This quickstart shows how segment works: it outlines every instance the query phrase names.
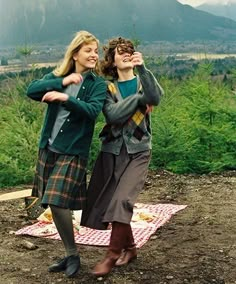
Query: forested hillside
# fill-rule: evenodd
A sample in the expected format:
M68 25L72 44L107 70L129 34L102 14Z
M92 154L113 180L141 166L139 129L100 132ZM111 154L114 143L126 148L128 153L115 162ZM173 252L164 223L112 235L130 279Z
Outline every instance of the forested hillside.
M135 37L146 41L169 40L167 41L188 40L231 40L236 39L236 22L226 18L220 17L195 9L190 6L181 4L176 0L148 0L144 1L140 0L102 0L104 1L96 0L85 1L79 0L55 0L49 1L33 0L12 0L10 1L0 0L0 46L12 44L35 43L43 42L52 43L66 43L75 31L85 29L94 33L102 40L118 35L122 35L126 37Z

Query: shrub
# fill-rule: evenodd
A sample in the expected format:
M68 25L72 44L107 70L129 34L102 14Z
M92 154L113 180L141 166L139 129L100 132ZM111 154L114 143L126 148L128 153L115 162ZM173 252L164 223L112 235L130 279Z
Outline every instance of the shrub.
M28 183L32 181L37 154L37 148L39 135L42 122L44 109L41 104L35 104L34 102L27 98L25 94L28 83L31 78L27 80L17 77L14 81L10 80L8 81L9 89L1 92L0 101L1 99L0 118L0 151L1 155L0 170L0 186L6 186L24 183Z

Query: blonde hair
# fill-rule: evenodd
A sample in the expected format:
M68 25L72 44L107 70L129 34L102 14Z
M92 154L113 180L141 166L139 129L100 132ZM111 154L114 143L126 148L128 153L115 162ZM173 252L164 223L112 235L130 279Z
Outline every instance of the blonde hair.
M67 75L75 71L75 62L73 58L74 54L78 52L84 44L88 44L92 42L96 42L98 46L99 40L92 34L86 31L78 31L75 36L71 42L68 46L63 59L62 63L57 67L55 69L53 72L55 76L59 76L58 77Z

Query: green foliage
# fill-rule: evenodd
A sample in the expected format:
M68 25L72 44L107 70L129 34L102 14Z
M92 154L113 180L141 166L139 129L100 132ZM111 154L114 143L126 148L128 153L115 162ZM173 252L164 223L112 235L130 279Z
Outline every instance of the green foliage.
M200 173L217 172L229 169L236 169L236 97L229 85L219 80L213 80L211 75L212 71L212 64L206 62L197 68L193 75L181 81L162 76L159 80L165 92L160 104L152 113L153 147L150 167L154 169L165 169L177 173ZM29 99L25 95L27 87L32 78L41 76L35 70L25 76L16 76L3 81L0 91L0 132L0 187L32 182L38 149L38 143L44 110L44 106ZM91 148L88 167L91 171L100 148L99 134L104 124L104 118L102 114L98 117ZM232 80L236 78L234 70Z
M174 55L166 57L165 53L163 52L164 56L158 55L160 56L146 56L145 61L154 74L156 74L160 77L166 77L170 79L177 79L182 80L191 77L196 73L199 68L201 68L202 60L186 59L178 59L178 57ZM221 80L230 87L233 88L233 84L234 70L236 63L236 57L226 57L221 59L210 59L211 67L210 71L212 76L217 76L219 80Z
M31 46L29 46L25 44L24 46L20 46L16 47L16 51L21 57L22 55L24 59L24 63L25 67L26 67L28 63L28 59L31 54L33 51L33 47Z
M0 99L1 103L0 116L0 187L25 183L32 182L32 181L37 154L37 147L39 136L40 128L42 124L43 108L40 104L37 104L26 97L26 88L32 77L29 76L26 81L19 77L5 82L9 86L4 86L4 90L1 89Z
M88 170L92 171L93 166L98 154L101 147L101 143L99 138L99 134L105 123L105 121L104 117L101 112L101 114L98 117L96 122L95 129L92 142L90 151L90 155L88 163Z
M32 72L33 70L33 75L35 78L39 78L39 77L44 75L50 72L55 68L50 66L48 67L37 68L37 66L36 65L34 69L32 68L29 70L22 70L19 72L7 72L0 74L0 82L4 80L8 79L27 77L26 79L32 77Z
M153 117L155 128L153 136L153 157L151 167L156 168L161 167L179 173L184 173L188 172L197 173L205 173L213 171L223 171L221 170L236 168L236 121L235 117L236 109L236 99L230 90L223 84L212 81L210 75L212 68L211 64L203 64L197 70L194 76L176 85L168 81L163 83L166 93L162 100L160 107L155 110Z
M30 56L33 50L33 47L32 46L24 45L25 46L20 46L16 47L16 49L17 53L25 57Z

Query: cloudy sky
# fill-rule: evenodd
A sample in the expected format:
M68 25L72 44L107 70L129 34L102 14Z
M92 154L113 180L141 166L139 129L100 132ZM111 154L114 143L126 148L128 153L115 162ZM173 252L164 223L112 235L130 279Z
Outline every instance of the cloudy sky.
M200 5L204 3L205 4L220 4L224 5L225 4L236 3L236 0L179 0L177 1L183 4L188 4L194 7Z

